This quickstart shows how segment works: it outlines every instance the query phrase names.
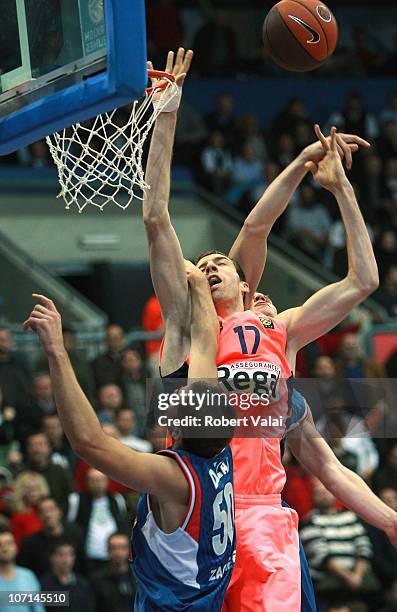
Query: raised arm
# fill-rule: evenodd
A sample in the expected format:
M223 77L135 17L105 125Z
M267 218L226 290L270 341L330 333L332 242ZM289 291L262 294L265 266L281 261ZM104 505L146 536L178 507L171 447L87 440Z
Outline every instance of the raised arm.
M144 491L157 496L163 500L185 503L188 493L188 485L185 477L175 461L168 457L136 452L112 437L104 433L93 408L78 383L63 344L61 318L53 302L44 296L33 294L38 303L24 324L24 330L32 329L38 333L41 344L48 357L51 377L57 409L64 431L75 453L111 478L137 491Z
M377 266L370 238L356 199L353 188L347 178L337 150L337 135L334 127L332 131L331 144L327 141L317 126L319 138L321 139L326 155L318 165L310 161L307 165L321 186L333 193L337 201L345 228L348 257L348 273L343 280L325 287L314 294L300 307L287 310L278 316L286 325L288 333L288 346L290 350L297 351L308 343L313 341L333 328L344 319L355 307L366 299L380 285Z
M381 501L358 475L342 465L315 427L310 409L306 418L301 425L294 430L292 435L288 437L288 444L293 454L306 470L319 479L322 483L342 504L355 513L363 520L385 532L393 544L397 549L397 513Z
M300 154L272 183L265 192L247 218L240 232L229 253L230 257L238 261L244 271L248 283L250 287L250 294L247 298L248 304L256 290L265 268L267 252L267 240L273 225L286 208L293 194L309 170L307 162L319 163L325 154L322 144L318 141L305 148ZM340 134L340 144L338 148L340 156L346 158L346 165L349 170L352 164L352 154L361 146L369 146L368 142L355 135L345 134Z
M216 358L218 350L219 330L219 323L212 299L209 285L206 276L195 266L189 262L186 262L186 267L191 295L191 329L190 327L191 341L189 367L189 381L193 381L198 379L217 380L218 372L217 374Z
M159 300L165 324L166 338L164 348L162 369L164 374L171 373L180 367L188 351L187 345L189 314L189 295L183 255L178 238L171 223L168 209L170 190L171 162L178 108L180 100L180 95L178 99L174 99L158 117L152 136L146 171L146 180L150 188L145 192L143 204L143 216L148 243L151 274L155 291ZM172 51L168 55L166 71L174 74L181 89L193 55L191 51L185 52L181 47L178 51L175 61Z

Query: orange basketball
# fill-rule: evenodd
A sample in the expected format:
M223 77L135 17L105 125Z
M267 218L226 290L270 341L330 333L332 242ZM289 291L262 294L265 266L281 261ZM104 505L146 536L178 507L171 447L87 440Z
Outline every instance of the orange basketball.
M338 36L338 28L336 20L329 8L323 3L318 0L282 0L272 8L266 17L263 28L263 41L267 52L277 64L288 70L302 72L309 71L319 67L331 56L335 49Z

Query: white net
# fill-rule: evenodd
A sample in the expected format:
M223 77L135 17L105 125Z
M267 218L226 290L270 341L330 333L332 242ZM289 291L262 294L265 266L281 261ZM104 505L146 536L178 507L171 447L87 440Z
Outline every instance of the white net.
M145 142L152 126L166 104L178 94L178 87L174 81L165 78L159 87L148 91L142 100L133 102L131 106L118 109L98 116L89 122L79 123L47 137L47 143L57 168L61 190L58 196L63 198L68 209L75 204L81 213L86 206L95 206L102 210L107 204L112 203L123 209L127 208L134 198L143 199L144 191L150 187L146 183L142 165Z

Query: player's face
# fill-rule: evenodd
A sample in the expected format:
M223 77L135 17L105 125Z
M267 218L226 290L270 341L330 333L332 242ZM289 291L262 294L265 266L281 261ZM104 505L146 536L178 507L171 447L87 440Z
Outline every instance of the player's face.
M240 295L248 290L248 285L241 282L233 261L226 256L218 254L212 254L202 258L196 265L206 276L211 290L212 298L215 304L237 299Z
M259 315L259 314L273 318L277 316L278 312L276 308L269 297L269 296L263 294L258 292L257 291L254 295L252 309L255 313Z

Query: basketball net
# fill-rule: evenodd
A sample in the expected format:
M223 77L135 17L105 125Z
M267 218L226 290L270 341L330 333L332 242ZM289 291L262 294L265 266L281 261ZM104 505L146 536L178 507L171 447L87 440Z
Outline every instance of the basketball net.
M46 140L57 169L61 190L58 196L64 198L67 210L75 203L80 213L89 204L102 210L107 204L112 203L123 209L127 208L134 198L142 200L146 189L151 188L146 184L142 161L144 144L155 121L164 108L179 92L173 76L167 73L148 70L148 77L155 80L153 87L147 89L143 99L132 103L132 107L125 107L102 114L88 122L78 123L50 136Z

